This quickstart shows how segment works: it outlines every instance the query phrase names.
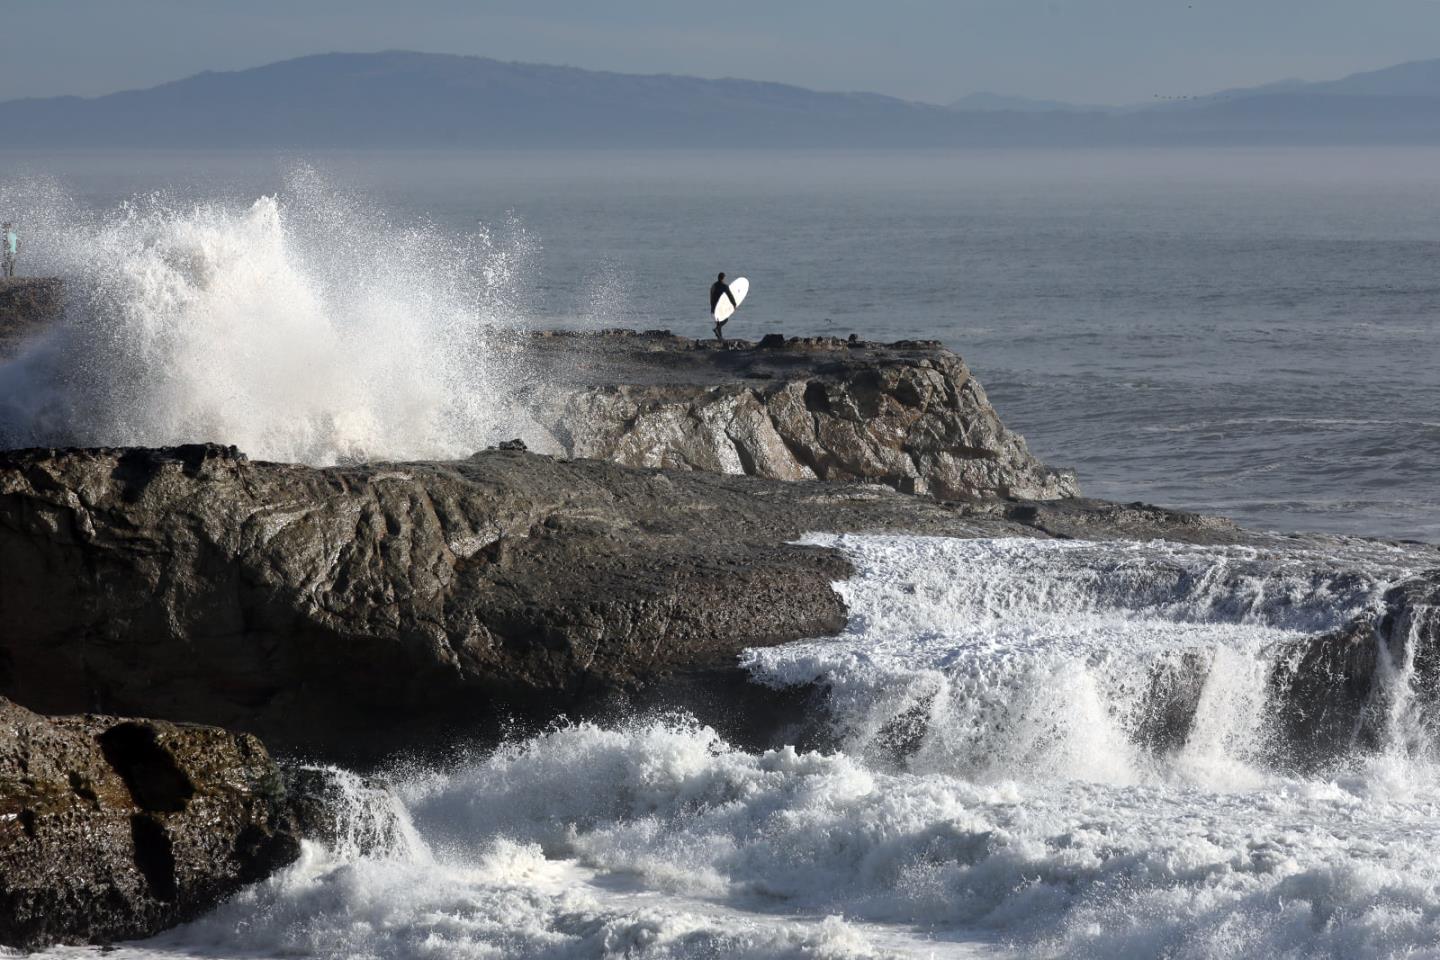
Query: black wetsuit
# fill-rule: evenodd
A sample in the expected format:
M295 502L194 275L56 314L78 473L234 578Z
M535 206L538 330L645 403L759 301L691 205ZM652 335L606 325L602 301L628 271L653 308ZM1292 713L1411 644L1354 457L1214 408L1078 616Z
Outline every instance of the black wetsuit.
M712 286L710 290L710 307L712 315L722 295L728 297L732 305L738 308L738 304L730 290L728 285L722 281L717 280Z

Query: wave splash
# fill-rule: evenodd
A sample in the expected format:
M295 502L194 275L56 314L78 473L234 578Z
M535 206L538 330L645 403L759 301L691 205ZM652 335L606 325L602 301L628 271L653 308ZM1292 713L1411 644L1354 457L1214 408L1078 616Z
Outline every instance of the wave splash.
M7 445L160 445L206 441L236 445L257 458L323 465L341 461L464 456L517 430L503 403L507 384L524 373L507 353L507 336L524 326L525 290L538 244L517 221L457 238L428 223L394 224L380 211L338 192L311 170L292 174L284 191L246 204L183 203L161 195L139 198L103 214L86 211L54 188L34 185L9 200L24 203L35 268L67 279L66 322L0 370L0 441Z
M750 652L751 669L773 681L828 684L842 750L745 752L685 719L641 719L613 728L577 723L438 770L405 771L392 778L405 842L364 854L348 839L331 851L308 844L304 861L203 919L116 956L622 957L1072 957L1413 956L1440 942L1440 768L1434 757L1432 677L1392 642L1434 640L1437 610L1421 601L1393 618L1388 598L1428 560L1374 544L1342 557L1294 546L1270 551L1173 545L899 537L823 537L853 558L858 574L844 585L852 624L842 637ZM1273 748L1278 674L1301 670L1297 649L1357 622L1393 621L1387 657L1375 661L1375 737L1347 739L1319 769ZM1144 704L1156 701L1155 665L1196 681L1183 726L1168 740L1145 739ZM366 833L372 797L355 800L357 832ZM908 739L895 737L895 716L911 718Z
M1317 772L1316 767L1354 762L1363 747L1402 750L1429 761L1429 727L1413 691L1415 636L1387 643L1370 634L1386 610L1386 593L1418 571L1402 552L1375 547L1367 557L1332 557L1318 551L1020 540L950 540L934 538L816 537L809 542L844 548L861 564L861 576L839 587L850 609L850 625L840 639L750 651L746 662L758 680L776 685L826 684L835 725L846 751L874 763L973 778L1060 778L1124 784L1181 781L1209 789L1246 788L1271 776ZM1357 696L1329 685L1337 654L1367 657L1374 688Z

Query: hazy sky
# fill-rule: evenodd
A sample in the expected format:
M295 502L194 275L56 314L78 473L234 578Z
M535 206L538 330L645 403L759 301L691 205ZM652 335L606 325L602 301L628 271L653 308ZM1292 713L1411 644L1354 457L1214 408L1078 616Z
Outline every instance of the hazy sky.
M1320 80L1409 60L1440 57L1440 0L816 0L804 3L766 0L404 0L0 0L0 99L63 94L91 95L150 85L208 69L236 69L315 52L403 49L459 53L631 72L664 72L777 80L823 89L868 90L928 101L946 101L976 90L1101 103L1121 103L1193 94L1293 77Z

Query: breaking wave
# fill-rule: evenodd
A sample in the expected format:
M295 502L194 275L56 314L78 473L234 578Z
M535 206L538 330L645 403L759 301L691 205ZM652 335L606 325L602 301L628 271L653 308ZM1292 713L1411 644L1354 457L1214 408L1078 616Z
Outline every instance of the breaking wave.
M748 752L686 719L639 719L618 727L572 724L442 769L396 773L389 798L354 783L353 835L374 835L374 803L393 804L399 842L361 851L353 840L307 847L303 861L194 924L116 952L115 957L203 956L648 958L1065 956L1106 958L1435 956L1440 946L1440 777L1433 753L1433 668L1416 662L1438 632L1427 555L1370 543L1320 551L1295 540L1271 550L1123 543L829 536L811 539L844 549L857 568L843 589L852 617L842 637L749 652L749 668L768 684L817 684L827 692L833 739L827 749ZM1348 637L1341 649L1370 655L1371 681L1346 724L1320 723L1316 715L1344 698L1312 653ZM1317 736L1327 741L1322 763L1298 749ZM1395 593L1420 584L1405 607Z
M395 223L385 213L334 189L311 170L300 170L280 193L245 203L186 202L162 194L138 198L105 212L88 211L46 182L8 188L4 206L27 225L27 262L67 281L66 321L0 369L0 442L4 445L158 445L207 441L235 445L257 458L324 465L346 460L467 456L494 439L516 435L516 425L503 404L506 384L522 376L509 335L525 325L527 285L538 243L517 220L457 237L427 222Z

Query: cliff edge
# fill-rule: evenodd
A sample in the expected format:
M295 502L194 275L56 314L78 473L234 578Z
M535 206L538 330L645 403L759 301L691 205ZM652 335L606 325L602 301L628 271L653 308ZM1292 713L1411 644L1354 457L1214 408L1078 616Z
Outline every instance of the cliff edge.
M544 452L609 460L630 466L676 468L786 480L866 481L947 500L1005 497L1045 500L1078 496L1078 484L1072 471L1051 469L1030 454L1022 437L1007 429L963 359L937 341L907 341L885 344L854 339L765 337L760 342L695 340L661 331L642 333L619 330L596 333L553 332L534 335L520 346L530 373L516 398L547 434L538 447Z

